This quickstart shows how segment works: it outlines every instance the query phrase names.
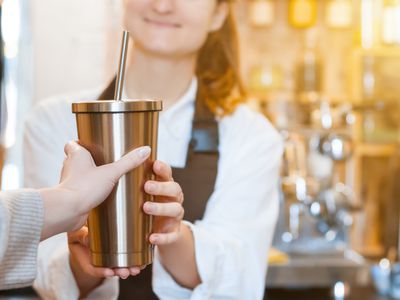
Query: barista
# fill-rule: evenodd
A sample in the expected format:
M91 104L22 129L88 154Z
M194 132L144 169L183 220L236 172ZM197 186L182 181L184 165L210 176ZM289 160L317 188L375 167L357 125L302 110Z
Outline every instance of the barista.
M138 275L118 283L118 278L105 278L104 273L91 266L87 248L83 244L71 243L68 248L65 241L55 240L40 254L42 265L35 287L43 298L75 299L83 295L90 299L116 299L120 293L121 299L151 299L157 297L164 299L207 299L219 297L237 299L263 299L267 254L271 244L278 211L278 182L282 143L279 135L267 120L244 104L244 93L239 73L237 35L229 0L124 0L124 24L136 43L127 67L124 98L150 98L163 100L165 110L160 114L158 158L173 167L165 166L166 176L160 179L178 182L185 196L185 216L183 221L180 208L181 196L173 193L179 190L176 185L168 190L159 185L153 189L147 184L145 191L156 196L154 207L145 205L144 211L155 217L156 222L163 227L161 233L154 233L149 241L156 245L154 263ZM64 96L45 102L32 115L27 124L26 144L27 180L32 186L52 183L59 168L50 162L58 160L55 154L61 140L68 137L75 138L76 127L70 108L70 100L78 97ZM112 99L113 81L104 91L82 93L81 99ZM32 176L39 165L48 161L48 172L39 178ZM123 278L129 275L129 270L119 269L113 272ZM84 229L69 235L74 237L86 234Z

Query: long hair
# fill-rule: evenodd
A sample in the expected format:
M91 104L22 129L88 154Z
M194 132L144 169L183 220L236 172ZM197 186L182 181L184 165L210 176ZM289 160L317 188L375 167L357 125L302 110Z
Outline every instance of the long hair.
M246 93L240 74L239 49L237 29L232 9L232 4L228 3L229 7L229 13L222 27L218 30L209 34L205 43L199 53L197 62L196 73L199 83L199 96L197 101L203 101L210 110L217 116L228 115L234 111L237 105L244 101ZM231 2L230 0L218 0L219 3L224 2Z

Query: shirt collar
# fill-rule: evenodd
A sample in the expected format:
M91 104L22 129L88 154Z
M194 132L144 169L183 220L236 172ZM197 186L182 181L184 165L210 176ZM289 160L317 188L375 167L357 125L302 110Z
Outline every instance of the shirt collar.
M186 137L185 132L187 129L191 130L191 123L194 111L194 103L195 103L198 86L198 80L194 76L188 88L182 96L171 106L166 110L161 111L160 116L160 126L164 127L167 131L169 136L177 140ZM188 117L190 114L190 119L187 125L188 118L181 118L184 116ZM127 98L126 94L123 90L123 98Z
M193 104L195 101L197 90L198 82L197 84L197 79L198 78L194 77L191 82L189 87L183 95L168 109L162 112L163 116L163 117L167 119L183 108L187 105L189 104Z
M185 92L168 110L162 112L165 114L174 114L174 112L178 110L182 107L189 103L193 103L195 102L198 85L197 77L193 77L193 78L188 88ZM124 99L128 99L128 97L125 91L126 90L123 90L122 97Z
M177 140L184 139L188 133L191 129L191 124L193 116L194 110L194 105L196 98L198 84L196 76L194 77L189 87L183 95L170 107L166 110L161 112L160 117L160 125L164 127L168 132L169 136Z

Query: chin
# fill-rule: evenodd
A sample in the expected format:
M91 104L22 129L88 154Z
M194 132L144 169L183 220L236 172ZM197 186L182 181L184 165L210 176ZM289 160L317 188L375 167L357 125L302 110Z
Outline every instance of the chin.
M179 47L178 48L176 43L169 41L170 42L162 43L161 42L155 43L144 43L139 46L142 50L148 53L155 55L167 57L174 57L178 56L183 55L187 52L186 49L183 49Z

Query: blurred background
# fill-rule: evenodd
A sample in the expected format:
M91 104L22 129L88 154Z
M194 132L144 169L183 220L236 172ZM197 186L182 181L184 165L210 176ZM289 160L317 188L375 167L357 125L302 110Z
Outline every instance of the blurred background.
M274 249L269 256L270 266L267 279L268 299L341 299L356 296L365 299L381 299L400 298L399 236L400 188L399 132L400 118L400 0L238 0L235 5L241 40L242 74L249 91L250 105L263 113L273 122L285 139L285 150L281 181L281 214L274 240ZM25 116L35 104L49 96L102 86L112 77L116 70L121 24L120 0L4 0L1 5L2 69L0 135L1 186L3 190L22 187L22 129Z

